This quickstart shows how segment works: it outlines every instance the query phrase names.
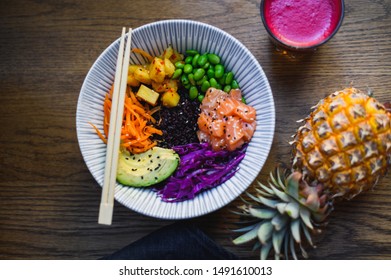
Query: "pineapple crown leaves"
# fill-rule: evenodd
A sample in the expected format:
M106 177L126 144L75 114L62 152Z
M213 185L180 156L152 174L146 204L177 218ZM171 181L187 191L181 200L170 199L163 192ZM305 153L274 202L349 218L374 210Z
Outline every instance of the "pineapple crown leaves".
M256 194L246 193L251 201L241 198L245 204L238 208L242 211L235 213L244 217L247 221L249 225L243 228L232 230L243 234L232 241L237 245L256 240L254 249L260 249L260 259L267 259L272 248L274 249L274 258L279 259L283 254L287 259L290 255L295 259L297 259L296 249L300 248L302 256L306 258L309 257L303 247L304 241L314 247L311 235L318 230L324 223L326 218L332 209L332 202L323 191L322 186L309 186L306 182L302 180L302 175L298 172L294 172L290 174L286 170L284 175L278 168L275 175L271 172L268 186L257 181L258 185L255 189Z

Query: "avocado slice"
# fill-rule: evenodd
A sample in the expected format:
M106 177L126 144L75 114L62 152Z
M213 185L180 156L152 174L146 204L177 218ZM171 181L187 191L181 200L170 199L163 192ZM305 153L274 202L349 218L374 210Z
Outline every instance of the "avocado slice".
M127 151L121 151L119 155L117 174L117 181L123 185L135 187L147 187L158 183L166 179L173 174L178 166L180 160L179 156L174 150L157 147L154 147L144 153L136 154L131 154Z

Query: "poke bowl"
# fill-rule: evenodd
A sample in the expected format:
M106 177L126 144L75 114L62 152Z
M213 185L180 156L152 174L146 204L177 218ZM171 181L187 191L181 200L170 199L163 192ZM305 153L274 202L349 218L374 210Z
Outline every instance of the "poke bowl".
M144 51L155 58L161 56L169 46L177 52L185 55L190 50L202 54L210 53L218 56L225 68L232 72L243 96L245 104L255 109L254 130L251 140L246 143L242 158L229 177L220 184L209 188L207 187L189 199L173 201L163 199L158 190L154 186L146 187L127 186L117 182L115 190L115 200L126 207L141 214L156 218L173 220L180 219L187 219L204 215L222 208L234 200L244 192L256 178L261 170L268 156L274 136L275 120L275 111L273 97L268 81L259 63L246 47L231 35L213 26L199 22L187 20L165 20L148 24L134 29L132 33L132 48ZM76 119L77 135L80 149L85 162L92 175L102 188L103 184L106 152L106 145L96 131L104 131L104 104L114 80L119 43L119 38L107 47L94 63L88 73L81 88L77 106ZM146 57L133 51L130 55L130 65L144 65L149 62ZM202 103L202 97L198 103ZM94 124L95 129L90 125Z

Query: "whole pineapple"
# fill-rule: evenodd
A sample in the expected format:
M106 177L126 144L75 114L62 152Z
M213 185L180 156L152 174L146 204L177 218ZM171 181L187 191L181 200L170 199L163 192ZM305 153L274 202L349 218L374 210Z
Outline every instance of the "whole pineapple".
M348 88L331 94L316 105L310 115L303 120L304 124L297 131L292 142L292 170L285 175L271 176L269 182L269 187L259 183L255 195L248 194L252 201L241 207L241 214L247 218L250 224L247 228L236 230L245 233L234 240L234 244L240 244L257 238L256 248L261 247L261 258L266 258L273 246L276 259L282 256L296 258L296 249L300 248L305 258L306 254L301 243L304 238L312 245L310 233L318 229L320 221L324 221L331 210L334 198L339 196L349 199L363 191L373 188L377 181L386 173L391 157L391 114L388 108L366 94L354 88ZM298 186L299 192L292 191L292 185ZM280 241L287 245L279 248ZM284 221L283 226L276 221ZM263 213L274 213L268 216Z
M354 88L348 88L341 91L337 91L319 102L314 108L313 112L304 120L304 125L299 128L293 142L293 169L302 172L304 179L309 182L317 181L322 184L336 196L343 196L350 199L364 190L368 190L374 186L380 177L386 173L391 154L391 128L390 123L391 115L384 106L373 98Z

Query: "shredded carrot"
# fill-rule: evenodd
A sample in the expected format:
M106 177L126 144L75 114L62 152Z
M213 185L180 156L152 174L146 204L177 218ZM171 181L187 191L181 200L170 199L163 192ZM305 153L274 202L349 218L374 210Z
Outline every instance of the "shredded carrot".
M141 49L137 48L133 48L132 51L133 52L138 53L145 57L146 58L151 62L152 62L153 58L152 56L145 51Z
M107 144L107 140L104 136L94 124L90 123L89 123L95 130L101 140L106 144Z
M147 105L145 106L138 101L134 93L130 89L125 97L125 102L122 126L120 140L121 138L121 146L125 148L133 154L141 153L146 151L157 145L156 141L151 139L152 134L163 135L162 131L152 126L156 121L151 115L161 109L159 108L154 108L150 109ZM103 130L106 137L102 134L96 126L90 123L104 143L107 143L107 137L109 129L111 106L112 89L106 95L103 108L104 113Z

